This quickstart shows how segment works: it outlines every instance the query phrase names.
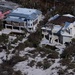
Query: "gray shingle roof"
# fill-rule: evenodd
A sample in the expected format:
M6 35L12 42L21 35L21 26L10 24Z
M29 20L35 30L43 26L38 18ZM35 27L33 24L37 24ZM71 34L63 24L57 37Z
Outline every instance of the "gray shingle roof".
M36 10L36 12L38 15L42 14L42 12L38 10Z
M14 16L24 18L28 20L32 20L36 19L38 14L34 13L33 13L30 15L23 14L17 13L11 13L7 16ZM39 12L39 14L40 14L40 13Z
M10 21L11 20L11 21L19 21L23 19L17 19L17 20L16 19L15 20L11 18L9 16L20 17L20 18L25 18L25 20L35 20L38 17L38 15L42 14L42 12L38 10L35 9L33 10L33 9L27 9L27 8L25 8L23 9L23 8L19 8L15 10L15 12L13 12L13 10L11 11L11 13L7 15L7 18L5 20L9 20ZM34 11L34 12L31 13L31 14L26 13L26 11L30 13L28 10ZM19 10L19 12L17 12ZM23 12L21 10L23 10ZM35 10L35 11L34 11Z
M41 14L41 11L37 10L36 11L36 12L31 14L31 15L24 14L16 13L11 13L7 16L14 16L24 18L29 20L33 20L37 18L37 15Z

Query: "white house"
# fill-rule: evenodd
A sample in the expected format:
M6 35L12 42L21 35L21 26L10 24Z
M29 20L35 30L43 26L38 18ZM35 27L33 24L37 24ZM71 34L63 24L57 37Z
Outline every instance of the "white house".
M64 27L62 29L60 33L61 35L62 40L61 41L63 44L67 42L71 42L72 38L75 38L75 22L72 23L66 22Z
M22 8L18 8L14 10L7 16L8 17L4 20L6 21L5 26L6 27L11 27L13 30L13 28L24 29L24 28L27 29L28 32L35 32L38 24L40 23L38 22L42 20L42 12L36 9Z
M50 38L48 39L50 43L56 43L54 42L60 43L64 43L62 44L69 42L71 42L72 38L75 38L75 17L69 14L66 14L61 16L57 14L58 15L54 15L56 16L50 18L47 24L43 27L42 28L42 34L44 35L44 39L46 35L47 36Z
M14 9L18 8L20 6L16 3L12 3L14 2L4 0L0 0L0 7L11 9L11 10Z

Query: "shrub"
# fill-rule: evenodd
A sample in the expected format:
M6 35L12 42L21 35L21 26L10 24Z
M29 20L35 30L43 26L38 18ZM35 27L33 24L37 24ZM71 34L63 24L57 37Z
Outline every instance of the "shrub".
M38 47L39 44L42 38L42 36L41 29L39 29L34 33L33 33L28 37L28 41L32 43L33 45L33 47Z
M14 56L9 60L5 62L7 65L14 66L16 63L26 60L26 59L22 57L15 55L17 56Z
M61 70L58 71L58 75L65 75L65 71L61 69Z
M13 73L15 73L12 67L4 63L3 62L0 66L0 75L16 75Z
M37 62L36 68L37 67L42 68L43 64L42 62Z
M50 67L51 66L50 62L46 61L48 60L46 58L43 62L43 68L44 70Z
M41 58L43 58L47 55L46 54L42 52L43 53L40 53Z
M49 40L49 35L45 35L46 39Z
M69 66L70 62L71 64L71 59L70 59L65 58L60 61L60 62L64 67L64 65Z
M75 67L75 63L71 63L68 65L68 69L74 69Z
M4 44L8 42L8 35L3 34L1 35L0 36L0 43L4 43Z
M33 67L35 65L35 61L33 59L29 64L28 62L28 66Z
M19 45L14 49L20 50L18 51L23 50L24 50L25 46L25 44L21 43L19 43Z
M27 41L24 42L26 48L27 47L33 47L33 43L32 43L27 40Z
M15 71L13 75L22 75L21 71Z
M52 59L58 58L58 52L57 52L54 50L49 49L44 47L43 48L39 47L37 47L36 50L40 55L42 58L46 56L47 54L47 58L54 58Z
M72 46L67 47L62 53L60 56L62 57L60 58L70 58L70 57L75 55L75 46L74 45L70 45Z
M52 50L58 49L54 46L47 45L44 47Z
M54 59L58 58L58 52L54 51L53 52L48 54L47 58L50 58Z
M18 39L16 39L10 43L14 44L18 42Z
M0 32L3 28L3 24L1 20L0 21Z
M75 38L72 39L72 44L75 44Z

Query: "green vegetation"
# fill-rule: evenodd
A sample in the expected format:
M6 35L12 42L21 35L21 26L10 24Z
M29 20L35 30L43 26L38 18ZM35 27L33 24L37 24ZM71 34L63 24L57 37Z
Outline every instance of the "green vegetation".
M50 67L55 61L55 59L58 59L59 57L60 56L61 60L60 59L60 64L64 66L67 66L67 69L74 69L75 67L75 58L74 59L73 61L72 57L75 57L75 45L75 39L72 39L72 41L70 45L65 48L61 55L60 55L59 54L56 50L57 48L54 46L44 45L43 47L39 47L40 42L42 38L41 27L47 23L49 18L52 16L54 16L56 14L65 14L70 13L68 14L73 14L75 15L74 11L73 11L75 6L74 1L75 3L75 0L64 0L66 1L62 0L61 1L59 0L58 2L55 0L55 9L53 8L54 6L54 0L10 0L13 1L22 5L22 7L34 8L38 9L42 11L45 17L43 21L42 20L38 26L38 30L34 33L31 33L31 35L29 35L28 40L23 43L21 43L22 39L25 38L25 35L16 35L17 37L17 39L16 39L10 43L9 44L8 37L10 35L6 35L4 34L0 35L0 44L6 45L4 46L9 48L5 50L7 55L7 57L10 53L10 51L9 50L13 48L15 49L12 51L12 55L13 54L15 55L9 60L3 60L3 62L0 66L0 75L21 75L23 74L19 71L14 72L12 68L13 66L19 62L23 61L28 60L29 57L33 59L34 60L29 61L27 65L31 67L33 67L35 64L37 68L40 67L38 68L43 68L44 70ZM19 56L20 51L22 51L27 47L35 47L35 49L30 51L29 50L27 55L26 53L23 57ZM64 70L60 69L58 73L60 75L64 75L66 70ZM37 57L42 59L42 61L38 61L37 63L34 59ZM16 45L14 44L19 43L19 44L17 47L13 47L10 45L12 44ZM0 29L1 31L3 27L2 26L2 21L0 21L0 25L1 25ZM14 33L10 33L13 35L14 35ZM48 36L45 37L48 39ZM26 34L26 30L24 30L25 32ZM20 40L20 43L19 42Z
M3 34L1 35L0 36L0 44L3 43L4 43L4 44L8 42L8 35Z
M29 64L28 62L28 66L33 67L35 64L35 60L32 60Z
M33 47L38 47L39 44L42 38L42 36L41 29L39 29L34 33L33 33L28 37L28 41L33 44Z
M23 7L32 8L40 9L43 13L44 14L51 9L53 9L54 11L52 14L58 14L56 13L62 14L67 13L74 14L75 16L75 0L18 0L14 1L16 0L11 0L11 1L21 4ZM55 10L52 8L55 6ZM68 8L67 9L67 7L68 7Z
M63 59L60 61L62 65L66 65L67 67L67 69L74 69L75 67L75 61L74 63L75 59L75 39L72 39L72 41L70 45L71 46L67 46L69 47L65 48L63 52L63 53L59 56ZM74 60L73 58L74 56Z
M0 21L0 32L3 28L3 24L1 20Z

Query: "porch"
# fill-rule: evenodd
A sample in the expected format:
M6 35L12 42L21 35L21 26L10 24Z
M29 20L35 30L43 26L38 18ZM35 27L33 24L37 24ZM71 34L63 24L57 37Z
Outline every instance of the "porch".
M8 18L4 20L4 26L5 28L16 29L20 30L26 28L26 22L21 20L22 19L12 19Z

